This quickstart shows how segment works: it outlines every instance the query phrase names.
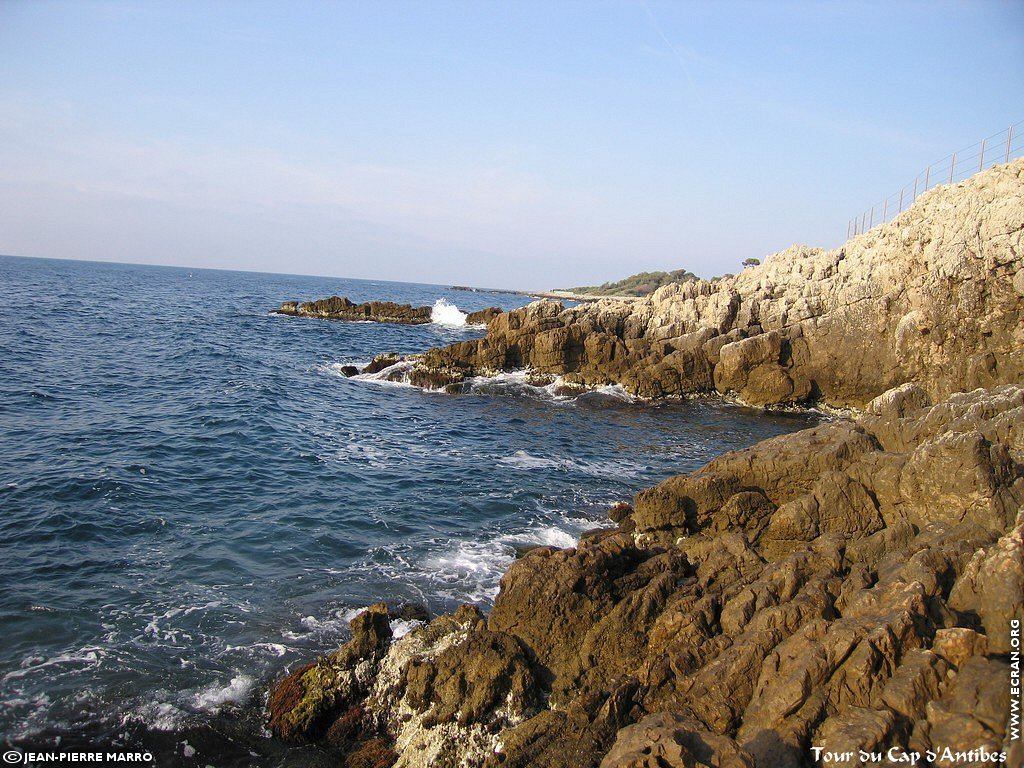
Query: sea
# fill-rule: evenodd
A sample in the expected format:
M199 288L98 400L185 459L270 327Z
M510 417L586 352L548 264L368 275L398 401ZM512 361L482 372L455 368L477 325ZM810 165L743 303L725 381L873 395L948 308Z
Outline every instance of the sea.
M281 744L265 728L266 690L285 671L341 645L358 610L376 601L423 604L433 616L470 601L487 610L518 547L536 544L571 548L583 531L608 525L608 507L674 474L695 470L720 453L815 424L820 416L746 409L714 398L646 404L611 386L569 398L528 384L521 373L474 380L465 394L448 394L341 374L342 365L364 365L381 352L411 353L484 335L484 328L466 326L464 313L493 305L512 309L532 301L527 296L452 290L446 286L189 268L0 257L0 733L7 749L143 749L157 766L319 766L336 762L314 747ZM434 306L433 324L409 326L285 317L269 312L283 301L332 296ZM416 622L397 620L395 632L407 632Z

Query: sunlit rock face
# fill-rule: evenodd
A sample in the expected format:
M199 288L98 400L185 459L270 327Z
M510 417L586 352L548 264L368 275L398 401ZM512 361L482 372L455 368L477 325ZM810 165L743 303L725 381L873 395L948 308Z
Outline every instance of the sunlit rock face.
M664 286L647 299L630 302L606 300L566 309L557 302L543 301L491 319L486 337L428 352L416 361L425 385L447 386L468 376L519 368L563 376L568 381L586 385L623 384L631 393L650 398L714 391L732 394L753 405L816 402L861 408L874 397L902 383L916 383L936 401L956 392L1021 380L1024 369L1024 160L1017 160L953 186L932 189L900 216L830 251L796 246L768 257L763 264L717 282L696 281Z

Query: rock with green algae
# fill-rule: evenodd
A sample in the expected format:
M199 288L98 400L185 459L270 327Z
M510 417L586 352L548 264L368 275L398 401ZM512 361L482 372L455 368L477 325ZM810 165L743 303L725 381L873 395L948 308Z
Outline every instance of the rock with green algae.
M314 741L322 737L340 713L350 709L365 696L367 667L385 651L392 635L389 623L387 605L379 602L361 613L349 623L354 637L339 650L291 673L274 687L268 700L269 726L276 735L290 741Z

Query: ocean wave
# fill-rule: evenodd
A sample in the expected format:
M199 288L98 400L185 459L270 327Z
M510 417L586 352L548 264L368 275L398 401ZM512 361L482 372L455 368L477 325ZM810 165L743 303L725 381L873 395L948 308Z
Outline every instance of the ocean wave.
M434 303L431 314L431 322L435 324L450 327L466 327L466 322L467 314L463 312L454 304L443 298L439 298Z
M541 470L552 470L578 473L596 477L628 477L637 476L650 468L646 465L621 462L563 458L536 457L525 450L518 450L512 454L498 459L500 463L510 466L515 469L524 471Z
M193 704L196 709L209 713L215 713L228 704L238 704L244 701L251 693L255 684L255 680L252 676L245 674L236 675L225 685L214 683L199 691L193 698Z
M549 546L559 548L570 548L576 546L579 537L577 533L569 531L554 525L550 525L533 530L515 538L514 543L519 546L535 544L541 546Z
M54 667L71 667L80 670L91 670L97 668L102 662L106 654L106 649L99 647L87 647L78 651L58 654L49 658L41 656L29 656L22 661L20 667L9 672L0 678L4 683L30 675L34 675L42 670Z
M173 732L181 730L188 721L188 713L177 705L166 701L155 700L147 702L125 713L122 717L121 722L122 726L128 726L134 724L139 724L149 729L158 731Z
M427 577L435 593L453 602L492 603L498 592L500 577L514 558L514 547L500 539L484 540L464 540L451 542L448 548L427 558L424 563Z
M409 373L414 365L413 361L404 360L387 367L375 373L359 374L350 378L354 380L390 386L410 387L414 386L409 381Z
M568 384L562 377L555 377L549 384L534 384L529 370L518 370L486 376L482 375L468 378L462 382L462 393L467 394L512 397L528 397L556 404L581 404L601 407L633 405L644 401L630 394L620 384L591 387L583 387ZM425 392L442 391L424 387L415 387L410 381L410 374L415 364L414 360L403 360L375 373L355 375L350 379L391 386L418 388ZM341 362L327 366L335 373L341 376Z
M475 376L466 381L465 392L491 395L532 396L557 403L606 400L626 404L638 403L640 399L630 394L619 384L585 387L568 383L562 376L555 376L552 381L546 384L533 383L532 372L524 369L487 376Z
M481 537L462 537L437 540L427 545L429 555L411 562L403 558L389 558L390 562L402 562L400 567L382 564L376 567L386 570L389 577L403 582L421 585L424 592L450 606L468 602L484 605L492 604L498 592L500 579L516 557L518 548L533 546L547 546L568 549L577 545L580 535L597 524L598 520L588 517L577 517L553 510L540 512L511 529Z

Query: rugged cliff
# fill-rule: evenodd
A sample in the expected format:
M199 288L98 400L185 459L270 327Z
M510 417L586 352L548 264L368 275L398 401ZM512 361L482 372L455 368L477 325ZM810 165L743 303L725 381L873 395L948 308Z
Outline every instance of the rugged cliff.
M796 246L767 258L764 263L725 280L689 282L662 287L650 298L632 302L603 301L567 309L554 302L540 302L491 320L486 337L430 351L416 360L412 373L413 383L454 390L465 377L524 367L586 386L620 383L635 394L650 398L705 392L732 393L754 405L820 401L837 406L863 407L870 399L902 383L916 383L937 400L955 392L1020 380L1024 371L1024 160L1017 160L950 187L936 187L890 224L879 226L831 251Z

